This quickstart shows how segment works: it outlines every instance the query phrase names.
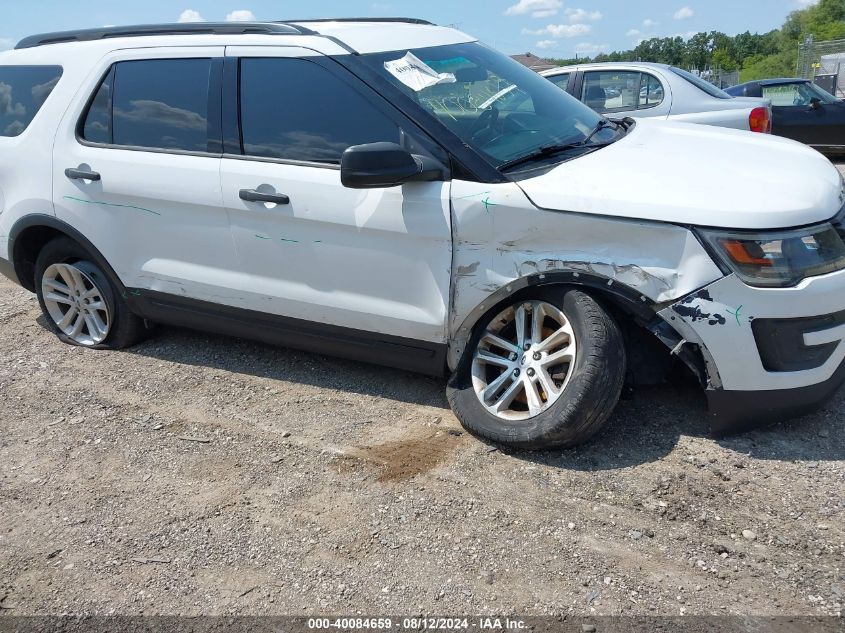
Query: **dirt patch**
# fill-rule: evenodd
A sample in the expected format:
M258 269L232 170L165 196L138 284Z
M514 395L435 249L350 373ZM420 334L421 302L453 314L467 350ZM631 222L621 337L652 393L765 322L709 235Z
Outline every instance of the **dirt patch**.
M404 439L366 447L358 447L348 452L347 457L376 464L380 472L377 482L391 482L404 481L430 471L452 455L462 442L463 433L459 431L437 430L423 437Z

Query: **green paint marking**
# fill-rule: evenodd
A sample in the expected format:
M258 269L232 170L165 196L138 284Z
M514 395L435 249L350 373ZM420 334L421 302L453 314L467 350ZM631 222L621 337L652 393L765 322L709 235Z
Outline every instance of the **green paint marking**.
M485 206L485 210L488 214L490 211L490 207L493 206L500 206L499 204L495 203L491 203L489 200L489 195L488 197L483 200L482 199L482 204Z
M474 194L454 198L454 200L461 200L473 198L481 196L488 196L481 201L485 208L485 211L489 213L491 206L501 206L496 203L490 202L490 191L485 191Z
M453 198L456 200L460 200L467 199L480 196L489 195L491 191L486 191L482 192L459 197Z
M285 238L280 238L280 241L292 243L299 243L299 241L297 240Z
M269 240L270 239L269 237L257 234L255 234L255 237L259 239L265 240Z
M726 309L727 312L732 315L736 318L737 325L741 325L739 317L739 314L743 306L744 305L740 305L735 312L730 310L731 309Z
M100 201L88 200L65 195L63 198L69 200L89 204L125 208L137 210L149 213L158 216L162 215L159 212L149 209L132 205L119 204Z

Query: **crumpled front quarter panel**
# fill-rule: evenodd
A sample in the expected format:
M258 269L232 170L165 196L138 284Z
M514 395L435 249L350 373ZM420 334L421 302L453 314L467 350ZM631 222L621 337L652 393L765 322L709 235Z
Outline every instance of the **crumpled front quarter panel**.
M486 184L454 180L452 190L452 204L454 243L453 282L450 318L450 366L454 367L477 320L494 305L531 283L554 282L555 273L572 273L574 283L579 279L600 280L609 287L617 285L646 305L673 301L721 277L722 273L689 230L671 224L540 209L533 205L516 183Z

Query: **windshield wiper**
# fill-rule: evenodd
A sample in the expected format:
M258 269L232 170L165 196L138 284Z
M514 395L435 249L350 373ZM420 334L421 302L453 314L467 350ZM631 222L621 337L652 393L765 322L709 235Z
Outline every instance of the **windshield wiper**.
M498 167L499 171L503 171L519 165L552 156L569 150L583 147L591 149L596 149L610 145L616 140L599 143L590 143L590 141L598 132L612 124L609 120L602 119L596 126L583 140L571 143L561 144L555 144L541 147L535 151L524 156L507 161Z

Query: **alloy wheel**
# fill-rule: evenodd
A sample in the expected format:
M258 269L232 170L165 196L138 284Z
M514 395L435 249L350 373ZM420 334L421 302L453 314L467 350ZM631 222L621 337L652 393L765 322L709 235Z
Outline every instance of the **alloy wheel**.
M577 351L575 334L571 323L562 310L545 301L534 300L519 303L504 310L492 320L481 336L473 353L472 366L472 384L477 397L488 412L500 418L513 421L527 420L545 411L558 400L572 377Z
M108 305L101 291L87 274L72 264L58 263L48 266L42 277L42 296L47 312L59 330L75 343L86 346L92 346L102 343L108 335L111 324L111 317Z

